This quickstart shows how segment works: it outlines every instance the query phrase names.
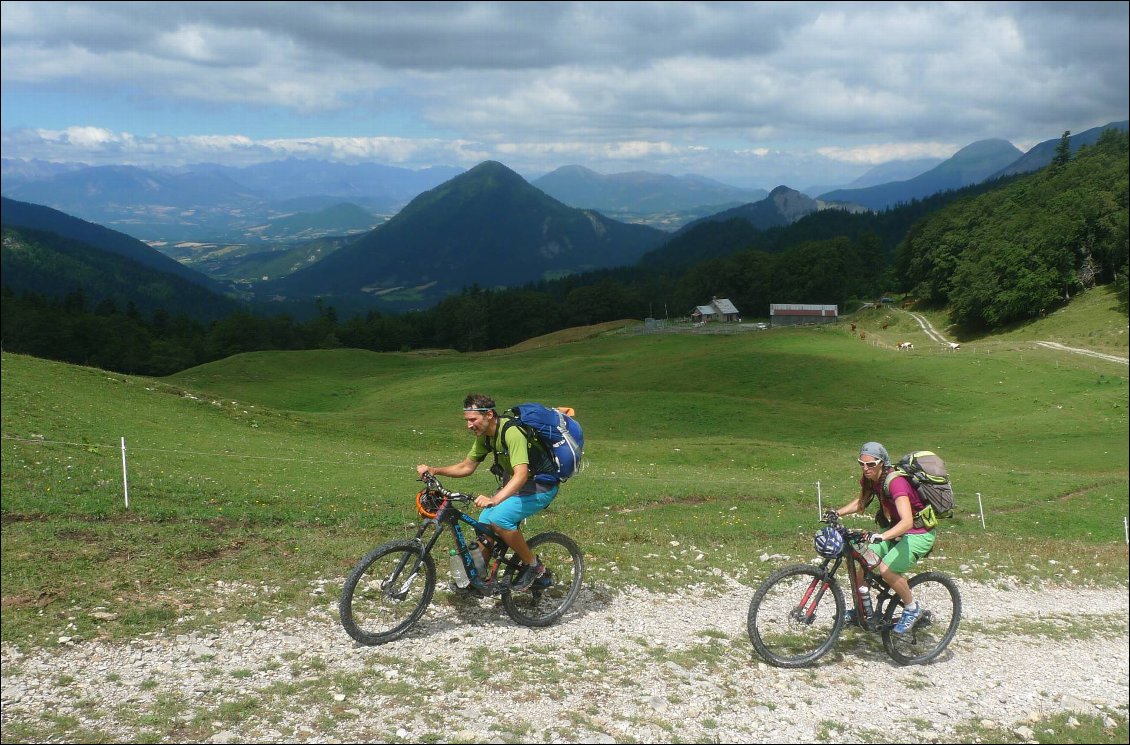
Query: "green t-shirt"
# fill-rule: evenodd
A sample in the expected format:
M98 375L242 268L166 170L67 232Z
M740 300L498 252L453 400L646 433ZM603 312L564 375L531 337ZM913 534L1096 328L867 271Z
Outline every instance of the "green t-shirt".
M497 452L499 464L507 474L513 474L514 465L530 465L529 449L526 437L518 426L502 427L506 419L502 417L499 421L498 429L494 438L484 435L476 437L467 457L481 463L491 452ZM505 428L505 439L502 447L498 442L498 436Z

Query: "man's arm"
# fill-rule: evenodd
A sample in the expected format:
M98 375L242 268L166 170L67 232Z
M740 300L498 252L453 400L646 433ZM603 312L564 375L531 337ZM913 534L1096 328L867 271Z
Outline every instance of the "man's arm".
M421 476L425 473L429 473L436 476L440 476L458 478L466 477L474 473L480 462L468 457L458 463L442 467L432 467L426 464L417 464L417 474Z

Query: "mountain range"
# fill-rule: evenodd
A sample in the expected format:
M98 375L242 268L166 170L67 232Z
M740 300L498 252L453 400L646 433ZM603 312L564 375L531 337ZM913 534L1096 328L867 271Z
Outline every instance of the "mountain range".
M725 210L692 222L677 231L676 236L685 233L704 223L713 222L725 222L736 219L744 220L756 229L761 230L788 225L815 212L827 209L837 209L849 212L863 212L867 209L858 205L844 202L832 202L814 198L783 185L777 187L763 200Z
M3 195L17 200L49 206L75 216L125 232L147 242L166 244L185 241L258 244L301 238L307 227L320 223L323 210L347 202L370 214L369 224L379 224L421 193L464 171L453 167L434 167L417 171L372 163L358 165L293 159L237 168L203 163L174 170L143 169L131 166L78 167L3 159L0 171ZM271 229L282 222L283 230Z
M421 193L465 172L450 165L414 170L372 163L354 165L310 160L291 159L237 168L210 163L161 170L4 159L0 163L0 192L12 199L48 206L89 221L124 232L167 251L178 243L207 243L267 247L280 243L360 230L356 213L369 214L372 227L391 217ZM696 175L677 176L640 172L601 175L580 166L565 166L532 181L533 186L570 207L595 211L622 222L645 224L673 232L698 219L764 199L768 193L759 189L741 189ZM806 187L803 192L819 201L853 203L877 210L991 178L1034 170L1050 162L1060 139L1056 136L1023 153L1002 139L974 142L945 161L896 161L878 166L843 188ZM1104 128L1127 129L1127 122L1116 122L1071 136L1071 149L1093 142ZM326 220L325 210L350 203L355 214L336 223Z
M1019 159L1024 153L1006 140L993 139L975 142L963 148L950 158L926 172L905 181L892 182L864 188L836 190L820 195L821 200L859 204L877 212L911 200L924 198L939 192L956 189L979 183L996 174Z
M656 227L676 227L691 214L710 214L732 206L762 200L769 194L764 189L741 189L697 175L674 176L640 171L604 175L576 165L562 167L531 182L537 188L565 204L579 208L595 210L619 220L629 222L645 222Z
M1006 141L975 142L949 159L906 181L830 192L816 200L782 184L760 200L719 209L673 233L645 225L614 220L599 210L575 207L541 190L501 163L488 161L421 192L387 221L351 202L330 204L312 212L282 216L252 228L308 238L280 244L183 243L162 246L163 253L130 236L43 205L4 198L2 219L6 227L52 232L190 282L215 294L233 293L235 280L243 300L303 301L329 297L339 307L401 310L426 307L466 287L511 287L597 269L633 265L643 259L682 266L749 244L755 234L790 225L818 211L830 215L822 223L840 223L853 212L880 210L1012 173L1033 170L1052 161L1059 138L1041 143L1023 155ZM5 160L5 169L49 192L53 183L67 199L79 199L80 185L94 188L95 202L138 213L155 208L127 202L142 193L157 201L197 200L190 214L208 207L223 210L225 199L260 199L248 187L235 181L232 170L215 167L157 178L142 169L119 167L81 169ZM739 190L704 179L666 177L644 173L604 176L573 166L550 173L537 182L570 198L621 206L680 207L698 200L738 196ZM302 186L273 186L272 196L311 203L330 197L294 197ZM249 171L268 182L302 163L290 160L280 167ZM359 188L360 176L352 181L323 181L318 188L348 192ZM1103 127L1071 137L1072 150L1094 141ZM343 173L389 176L387 170L371 169ZM437 172L411 175L417 182L438 176ZM1126 131L1126 121L1109 125ZM830 201L831 195L852 201ZM716 224L714 233L701 229Z
M958 151L955 155L931 169L913 178L861 188L833 190L819 195L820 200L858 204L877 211L943 192L1006 176L1038 170L1051 162L1061 138L1055 138L1040 143L1024 153L1005 140L993 139L975 142ZM1094 128L1069 137L1072 152L1084 145L1093 144L1104 130L1112 128L1127 131L1130 121L1121 121Z

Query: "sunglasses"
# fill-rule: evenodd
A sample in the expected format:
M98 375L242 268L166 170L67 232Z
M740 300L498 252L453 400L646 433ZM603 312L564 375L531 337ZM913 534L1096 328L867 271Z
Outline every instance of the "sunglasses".
M857 460L860 466L864 468L868 468L877 466L881 464L881 461L867 461Z

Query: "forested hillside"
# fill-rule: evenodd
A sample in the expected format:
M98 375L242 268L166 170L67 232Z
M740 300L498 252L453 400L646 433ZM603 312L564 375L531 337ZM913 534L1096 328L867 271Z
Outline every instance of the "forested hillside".
M948 307L954 322L974 328L993 328L1048 313L1080 291L1099 285L1120 282L1125 296L1128 265L1128 137L1126 133L1108 129L1093 147L1083 147L1072 159L1065 140L1051 165L1032 176L1010 182L984 194L958 201L917 223L898 250L894 274L902 289L931 304Z

